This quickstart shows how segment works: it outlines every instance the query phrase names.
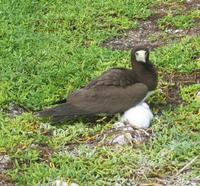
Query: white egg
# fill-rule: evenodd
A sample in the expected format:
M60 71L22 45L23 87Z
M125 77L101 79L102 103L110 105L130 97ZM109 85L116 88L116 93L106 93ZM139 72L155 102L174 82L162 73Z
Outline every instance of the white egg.
M141 128L145 129L149 127L150 125L151 120L153 119L153 115L148 105L144 102L142 102L126 111L121 118L121 122L126 123L135 128L137 128L141 129Z

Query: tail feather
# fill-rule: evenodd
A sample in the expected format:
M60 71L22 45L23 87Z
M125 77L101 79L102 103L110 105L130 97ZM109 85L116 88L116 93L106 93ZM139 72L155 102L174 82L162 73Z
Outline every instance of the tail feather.
M38 112L38 116L42 118L50 118L53 123L60 123L66 121L77 119L77 118L83 116L81 117L87 116L94 115L94 112L93 114L86 111L81 110L78 108L68 103L65 103L61 104L52 108L46 109L42 111Z

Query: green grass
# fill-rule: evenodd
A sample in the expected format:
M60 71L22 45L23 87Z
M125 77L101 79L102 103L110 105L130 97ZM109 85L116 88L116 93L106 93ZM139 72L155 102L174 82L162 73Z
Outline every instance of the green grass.
M62 2L56 4L53 2L26 2L22 1L2 2L1 11L1 19L2 23L1 30L1 37L4 38L0 43L1 47L0 69L1 79L1 86L5 87L1 91L0 106L5 107L12 102L22 104L34 110L48 105L56 99L67 95L73 90L82 86L98 73L110 67L118 64L122 66L125 57L124 53L114 52L101 48L101 42L110 37L118 34L125 29L138 27L136 18L146 18L151 14L148 5L151 1L149 0L136 2L130 1L126 1L126 3L111 1L103 2L81 1Z
M102 42L109 38L119 35L127 29L137 28L139 19L147 19L152 13L149 7L156 4L151 0L104 1L91 1L81 0L68 2L64 1L57 2L53 1L4 1L0 1L0 107L2 111L0 115L0 153L6 153L11 157L14 167L6 171L18 185L36 185L60 178L73 181L83 185L112 185L116 182L121 183L134 179L139 183L146 180L153 175L163 177L174 174L200 153L199 125L200 121L199 112L199 101L195 96L199 89L199 85L181 86L181 97L187 103L174 108L168 107L162 111L161 115L156 115L152 126L155 136L146 144L136 148L128 146L118 149L114 149L109 146L97 146L96 150L79 145L75 155L69 152L62 153L66 144L74 142L82 143L82 139L87 139L96 134L102 133L111 128L114 121L109 122L99 121L92 126L82 121L74 123L68 123L58 126L41 127L45 125L30 113L24 114L15 118L10 118L6 112L12 105L22 105L34 112L48 106L65 97L75 90L83 86L93 78L110 68L117 66L129 67L129 51L114 51L102 47ZM193 69L200 69L200 64L198 60L200 47L200 36L191 38L187 37L179 42L159 48L152 53L151 58L160 69L169 74L173 71L190 73ZM165 27L166 23L177 24L177 28L184 28L191 27L198 12L190 11L189 13L178 18L167 16L158 24ZM190 172L192 178L199 175L199 159L197 159ZM159 104L163 102L163 95L156 94L153 99L157 103L155 107L159 108ZM43 154L43 148L50 149L54 154L46 159ZM141 169L145 171L144 176L137 176Z
M186 29L191 28L197 24L197 20L200 19L200 12L199 10L196 10L188 12L185 13L181 11L180 12L179 14L175 16L171 13L170 13L166 16L160 19L159 20L159 25L160 29L164 29L174 27L177 29Z
M190 37L187 37L182 40L182 42L177 42L168 46L165 46L161 48L157 49L152 57L155 62L159 67L159 68L169 72L174 71L174 70L178 72L191 72L195 69L200 69L200 64L197 58L198 58L199 54L200 46L200 37L195 37L191 39ZM159 59L158 55L159 56L161 57Z

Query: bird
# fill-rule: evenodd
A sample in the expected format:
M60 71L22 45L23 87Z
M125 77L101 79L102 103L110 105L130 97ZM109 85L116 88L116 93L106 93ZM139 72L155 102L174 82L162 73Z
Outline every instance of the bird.
M108 116L112 116L118 113L123 113L134 106L146 100L149 95L156 89L158 81L158 77L156 68L149 59L150 53L147 47L143 46L132 47L131 54L131 64L132 68L122 68L120 67L112 68L101 75L95 79L90 81L86 86L74 92L68 96L65 103L59 104L51 108L44 109L36 114L42 118L49 118L52 123L62 123L66 121L75 120L81 118L88 118L104 114Z
M148 104L144 102L142 102L140 103L126 111L125 112L122 116L121 118L121 122L129 125L134 128L139 129L147 129L150 125L151 120L153 119L153 115L150 109Z

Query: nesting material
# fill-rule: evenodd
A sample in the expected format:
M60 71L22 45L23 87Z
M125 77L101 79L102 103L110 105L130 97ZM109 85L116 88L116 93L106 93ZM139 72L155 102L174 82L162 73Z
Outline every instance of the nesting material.
M139 104L134 107L131 108L125 112L121 118L121 122L124 123L125 123L133 127L133 128L140 129L147 129L150 125L152 118L153 120L153 115L148 105L144 102Z
M117 136L113 139L112 144L116 144L123 145L132 143L132 135L129 133L123 133L125 134L121 134Z
M134 128L128 125L123 124L120 122L116 122L114 126L117 131L117 133L112 140L111 144L116 145L124 145L131 144L138 145L143 144L147 141L150 136L151 131L146 130L142 129L132 129ZM117 127L118 126L120 127Z
M127 144L132 143L132 136L130 132L134 131L133 130L133 128L129 126L124 124L125 123L120 122L116 122L114 125L114 128L120 131L120 133L116 136L115 137L112 142L112 144L116 144L123 145Z

